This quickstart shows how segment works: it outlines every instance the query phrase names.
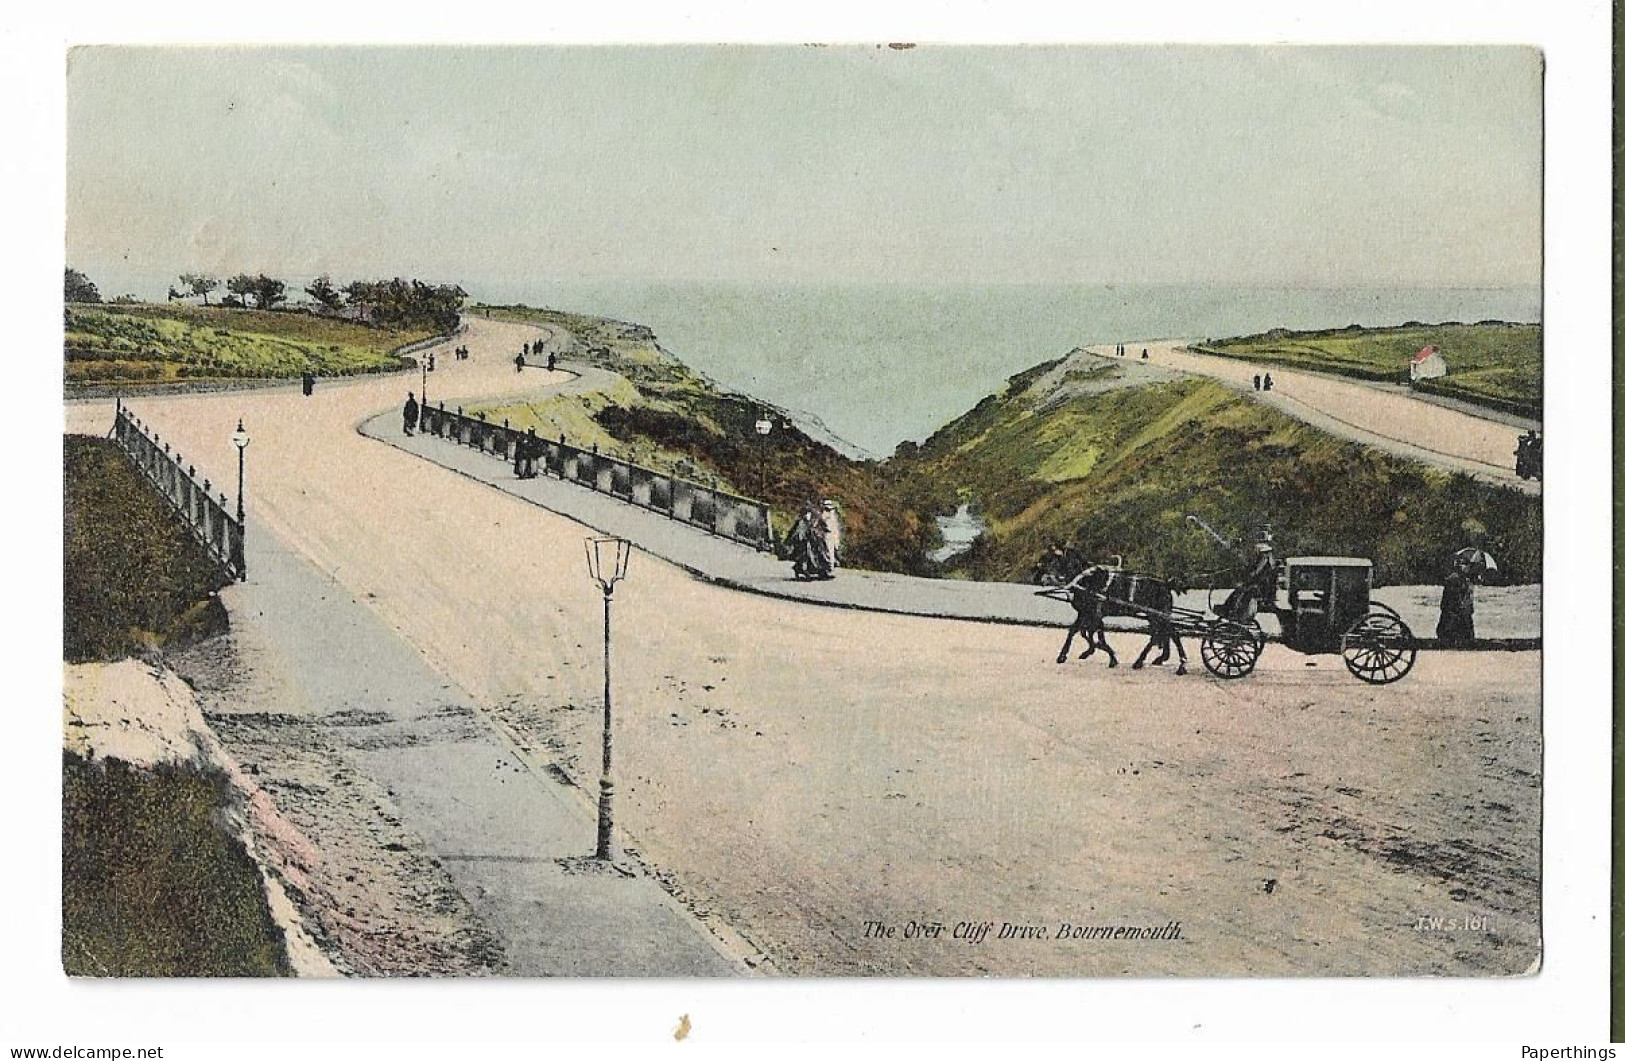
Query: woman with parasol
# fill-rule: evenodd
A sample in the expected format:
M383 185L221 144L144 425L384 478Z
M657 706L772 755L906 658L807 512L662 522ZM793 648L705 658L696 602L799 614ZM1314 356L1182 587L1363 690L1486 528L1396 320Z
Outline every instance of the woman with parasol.
M1487 573L1497 569L1494 559L1482 549L1466 548L1457 551L1451 555L1451 570L1444 580L1439 619L1436 630L1436 636L1441 647L1465 647L1471 645L1475 638L1472 584Z

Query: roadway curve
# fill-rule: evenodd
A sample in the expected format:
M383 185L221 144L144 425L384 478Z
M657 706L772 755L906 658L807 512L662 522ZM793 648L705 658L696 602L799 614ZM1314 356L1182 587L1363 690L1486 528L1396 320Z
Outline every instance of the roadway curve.
M1520 431L1511 425L1352 380L1225 357L1190 352L1187 341L1163 340L1125 344L1130 358L1145 350L1151 363L1184 372L1211 377L1326 432L1400 456L1532 493L1540 493L1540 481L1519 479L1515 473L1515 452ZM1275 388L1268 392L1253 391L1252 378L1269 372ZM1117 362L1113 346L1089 347L1089 353Z
M1244 682L1054 661L1057 632L826 608L729 590L642 553L615 598L620 824L642 855L697 916L739 934L782 971L808 973L1067 975L1402 974L1524 972L1539 951L1539 653L1426 653L1403 684L1377 690L1354 682L1339 664L1272 650ZM583 569L583 526L358 434L355 425L400 402L417 380L398 376L320 387L308 400L294 389L139 400L137 410L218 484L235 477L229 436L241 416L252 434L248 503L256 521L246 593L269 595L276 566L255 556L283 549L319 568L509 734L531 760L591 782L598 749L601 597ZM439 357L429 396L451 403L565 381L538 371L515 381L512 352L539 329L474 319L466 336L472 361ZM1155 925L1182 923L1175 942L1060 943L1052 938L1059 923ZM1456 910L1462 890L1496 925L1496 935L1415 932L1416 911ZM1050 940L967 943L948 934L959 920L1046 925ZM865 938L864 921L921 921L944 923L941 937ZM108 402L71 406L68 430L103 433L111 422ZM343 637L306 666L366 670L343 653ZM486 824L438 819L432 831L474 839ZM523 784L551 784L536 770Z

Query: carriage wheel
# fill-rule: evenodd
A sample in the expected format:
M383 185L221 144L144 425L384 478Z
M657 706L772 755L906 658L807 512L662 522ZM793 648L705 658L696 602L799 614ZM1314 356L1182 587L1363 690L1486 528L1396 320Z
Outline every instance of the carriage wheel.
M1245 625L1230 621L1221 621L1210 627L1203 635L1199 651L1204 665L1213 675L1225 679L1241 678L1252 672L1263 649L1263 638L1255 625Z
M1373 685L1385 685L1400 680L1412 669L1417 655L1415 640L1409 627L1394 614L1373 611L1361 618L1343 637L1343 659L1350 673L1360 680Z

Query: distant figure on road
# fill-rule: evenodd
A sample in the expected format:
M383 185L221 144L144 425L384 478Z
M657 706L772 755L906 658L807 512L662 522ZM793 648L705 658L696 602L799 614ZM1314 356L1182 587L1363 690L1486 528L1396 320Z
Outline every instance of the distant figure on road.
M555 370L556 360L556 355L554 351L549 350L547 356L547 368L550 372Z
M303 374L302 381L302 388L304 396L312 396L315 383L315 378L313 374L308 371Z
M1258 374L1254 374L1252 381L1255 391L1261 390L1261 376Z
M1444 580L1436 635L1441 647L1466 647L1475 640L1472 581L1465 562L1458 558L1453 562L1451 571Z
M1142 348L1142 360L1148 360L1149 356L1147 348Z
M431 372L435 371L436 365L436 357L434 353L430 352L427 359L427 371Z
M403 408L403 428L405 435L412 436L419 419L419 405L413 393L409 392L408 397Z
M791 561L794 578L800 580L815 577L817 567L814 554L813 535L813 526L818 510L814 502L809 501L805 504L783 540L781 546L780 558Z
M1541 479L1543 474L1543 442L1539 432L1531 429L1519 437L1515 452L1515 472L1520 479Z
M522 345L522 356L528 357L531 352L531 347L528 341Z
M522 372L526 366L526 357L525 353L521 353L515 357L516 372Z
M1271 391L1273 388L1273 381L1271 376L1267 371L1263 377L1262 388L1265 391Z
M813 551L816 568L815 577L822 579L832 579L840 557L842 530L836 504L833 500L825 499L812 524Z

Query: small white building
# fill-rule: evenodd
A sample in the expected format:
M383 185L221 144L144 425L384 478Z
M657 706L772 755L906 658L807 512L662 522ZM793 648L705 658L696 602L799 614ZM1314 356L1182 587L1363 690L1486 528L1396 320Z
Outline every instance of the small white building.
M1429 345L1420 350L1411 360L1409 364L1410 380L1444 377L1447 373L1447 366L1443 356L1435 345Z

